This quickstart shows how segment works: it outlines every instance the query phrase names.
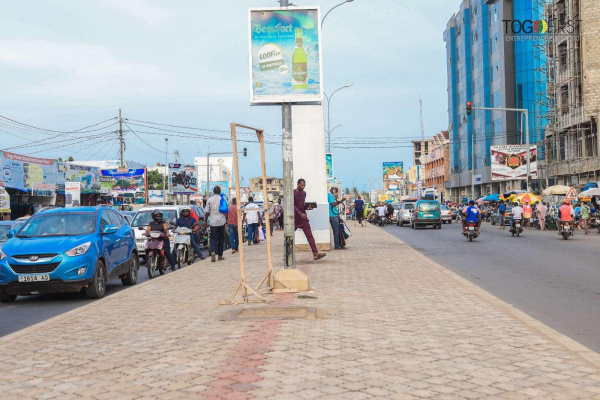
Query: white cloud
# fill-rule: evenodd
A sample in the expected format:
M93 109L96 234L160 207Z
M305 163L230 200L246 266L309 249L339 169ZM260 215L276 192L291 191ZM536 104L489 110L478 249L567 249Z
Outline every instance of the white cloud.
M156 66L130 62L118 57L106 47L81 44L63 44L41 41L0 41L0 68L13 68L19 70L24 79L16 81L4 81L3 86L10 88L12 92L28 95L45 95L81 98L94 98L111 96L116 93L137 95L164 90L168 84L169 78Z
M141 21L153 27L158 26L170 20L172 15L164 8L145 0L105 0L105 4L110 7L117 9L121 12Z

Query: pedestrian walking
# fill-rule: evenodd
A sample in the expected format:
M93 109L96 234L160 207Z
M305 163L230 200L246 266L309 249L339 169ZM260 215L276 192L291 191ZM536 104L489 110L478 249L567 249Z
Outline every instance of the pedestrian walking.
M247 223L248 237L248 245L254 244L258 244L259 233L258 231L261 224L260 210L258 205L253 201L253 197L249 197L249 203L244 207L245 215L245 219Z
M284 229L283 212L283 207L281 197L278 201L277 210L277 216L279 227L278 231L279 230L283 230Z
M366 223L364 226L362 222L364 217L364 208L365 204L360 195L358 197L354 204L356 216L357 220L361 227L366 226Z
M225 225L227 222L227 215L220 211L221 195L221 189L219 186L215 186L213 190L213 194L206 202L206 213L209 217L210 233L211 262L215 262L217 255L219 260L224 260L223 254L224 246L224 239Z
M271 202L269 206L269 214L270 230L270 234L272 237L275 224L277 218L276 212L277 206L276 204Z
M306 192L304 191L306 183L304 179L299 179L297 182L297 187L294 191L294 211L295 229L302 229L312 250L314 261L324 257L326 254L318 252L312 232L307 214L306 213L307 210L312 210L313 206L306 206Z
M230 242L232 253L233 254L239 251L238 221L237 212L237 202L236 198L233 198L228 208L228 226Z
M338 193L338 188L333 186L328 194L329 210L329 214L330 224L332 228L334 239L334 245L336 250L346 249L340 245L339 231L340 220L339 215L339 205L345 201L345 197L338 201L337 199Z
M540 202L537 206L536 211L538 218L538 219L540 226L541 231L545 231L545 222L547 210L545 203Z
M591 211L590 208L587 203L587 200L582 200L581 204L580 208L581 207L580 211L582 224L584 228L585 234L585 236L589 234L588 230Z

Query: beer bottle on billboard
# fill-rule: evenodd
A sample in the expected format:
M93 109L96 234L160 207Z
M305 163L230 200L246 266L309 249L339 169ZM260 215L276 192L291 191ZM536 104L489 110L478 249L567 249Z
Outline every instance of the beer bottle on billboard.
M292 90L299 89L308 89L307 64L307 54L303 47L303 38L302 36L303 32L302 28L297 28L295 32L295 49L292 55Z

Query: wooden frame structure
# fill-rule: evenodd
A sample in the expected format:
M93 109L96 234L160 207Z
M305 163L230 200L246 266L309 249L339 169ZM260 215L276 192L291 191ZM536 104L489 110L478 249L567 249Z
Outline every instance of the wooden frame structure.
M277 280L273 273L272 250L270 230L270 221L269 204L266 180L266 164L265 155L264 134L263 130L235 123L230 124L233 152L234 169L236 189L236 197L238 201L236 208L238 223L238 237L240 241L239 251L240 255L240 266L241 278L232 295L229 300L224 300L219 303L223 305L230 304L240 304L235 298L240 291L244 302L266 302L267 299L260 295L265 293L296 292L298 290L290 288L282 282ZM265 216L268 268L267 272L257 287L253 289L246 283L245 266L242 225L239 221L242 221L240 205L241 197L239 173L238 153L237 144L237 127L243 128L255 131L260 145L263 188L263 208ZM276 279L285 289L274 289L274 283ZM255 299L248 299L249 293L255 296ZM267 282L267 287L260 290L261 286Z

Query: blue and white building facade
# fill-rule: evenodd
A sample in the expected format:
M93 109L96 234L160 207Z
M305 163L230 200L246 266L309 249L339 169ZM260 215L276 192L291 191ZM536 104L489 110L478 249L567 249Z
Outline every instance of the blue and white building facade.
M540 61L533 61L538 57L543 57L543 46L536 46L535 41L514 41L507 38L505 21L509 20L530 18L529 13L539 12L543 16L543 7L533 0L464 0L458 12L449 20L444 36L447 53L448 105L450 140L450 185L452 201L460 201L464 198L474 198L491 193L501 193L506 190L520 189L524 182L514 181L491 182L490 147L494 145L517 144L524 142L520 117L513 112L473 110L471 117L466 115L466 102L471 101L473 107L510 108L528 108L530 112L530 137L532 145L542 138L545 122L539 116L546 114L540 103L539 95L544 91L546 78L540 70ZM471 182L475 180L475 193L471 193Z

